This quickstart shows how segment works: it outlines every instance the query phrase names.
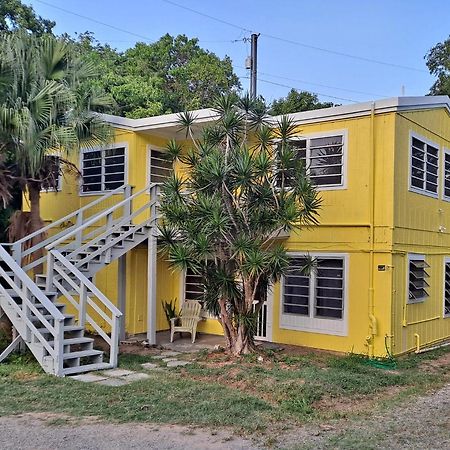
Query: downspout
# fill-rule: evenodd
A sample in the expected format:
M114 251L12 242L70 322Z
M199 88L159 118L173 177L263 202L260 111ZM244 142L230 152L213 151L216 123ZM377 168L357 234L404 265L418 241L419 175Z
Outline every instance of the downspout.
M375 142L374 129L375 107L375 102L372 102L371 108L370 125L370 160L369 183L370 198L369 205L369 221L370 225L369 232L370 245L369 256L369 279L368 302L368 313L370 333L367 340L368 344L369 356L374 357L374 340L377 333L377 320L375 316L374 293L374 240L375 229L374 228L375 202Z

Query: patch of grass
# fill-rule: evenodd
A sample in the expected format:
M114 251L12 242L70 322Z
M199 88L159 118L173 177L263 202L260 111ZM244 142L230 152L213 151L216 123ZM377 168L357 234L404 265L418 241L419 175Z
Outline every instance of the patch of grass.
M446 351L400 358L396 371L383 370L368 364L363 358L354 355L342 356L318 355L288 356L279 352L263 353L263 362L256 354L233 360L221 353L195 355L197 360L189 366L161 372L151 372L151 378L119 387L111 387L75 381L69 378L61 379L43 374L37 363L28 355L10 357L8 363L0 365L0 416L28 412L50 412L81 416L97 416L111 421L134 422L173 423L189 425L232 426L241 430L263 432L267 427L280 429L303 422L338 416L340 411L332 411L333 405L342 402L358 404L361 400L382 399L384 393L394 387L396 398L403 398L443 384L449 380L448 372L431 373L423 370L423 362L440 356ZM121 355L119 367L141 371L141 363L158 361L151 356ZM351 446L353 437L349 435L343 440ZM319 404L331 400L331 409Z

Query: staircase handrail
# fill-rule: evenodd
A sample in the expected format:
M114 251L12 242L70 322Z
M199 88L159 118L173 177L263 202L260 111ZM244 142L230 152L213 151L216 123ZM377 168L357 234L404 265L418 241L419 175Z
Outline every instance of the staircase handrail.
M7 251L0 245L0 259L3 260L14 275L14 278L20 280L22 289L24 285L33 295L57 321L64 321L64 316L58 309L38 287L28 275L17 263Z
M45 247L47 251L49 251L71 238L75 236L78 233L93 225L101 219L105 218L109 215L114 213L118 209L128 204L134 199L144 193L149 193L152 188L158 184L154 183L150 183L144 188L140 190L112 206L89 219L85 222L68 233L66 233L61 237Z
M88 291L95 295L102 303L114 316L118 318L123 315L121 311L96 287L94 283L90 281L87 277L80 272L78 268L74 265L63 255L56 249L51 249L53 250L49 250L49 255L50 254L70 271L70 273L76 277L86 287Z
M105 200L114 195L118 193L123 193L129 185L124 184L114 190L102 195L95 200L59 219L51 222L51 223L20 239L11 244L7 245L21 244L33 238L34 237L46 232L52 228L61 224L80 214ZM69 229L78 227L76 223L69 228ZM67 231L67 229L63 231Z

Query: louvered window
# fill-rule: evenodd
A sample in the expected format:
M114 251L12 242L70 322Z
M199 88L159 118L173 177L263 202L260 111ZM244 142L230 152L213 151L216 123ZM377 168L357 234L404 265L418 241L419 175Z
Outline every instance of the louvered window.
M294 314L308 316L314 318L342 319L344 310L344 259L338 257L334 258L317 258L314 267L308 271L306 268L308 265L305 258L292 258L290 261L290 269L284 278L283 293L283 312L286 314Z
M56 155L45 155L45 166L48 171L47 178L42 182L41 186L41 190L47 192L53 192L61 190L61 164L60 157Z
M199 274L194 273L191 269L187 269L185 276L185 300L193 300L202 301L204 292L203 276Z
M416 137L412 136L411 143L410 163L411 165L410 182L411 190L424 193L433 196L437 197L438 193L439 152L438 145L432 145Z
M113 148L98 150L84 150L82 156L82 193L88 193L111 191L125 184L125 147L117 147Z
M425 300L429 297L428 289L430 284L426 281L429 277L427 270L430 266L426 262L424 257L410 256L409 263L409 289L408 302L411 303L421 302Z
M154 149L150 149L149 155L150 161L149 174L149 181L152 183L162 183L170 176L173 171L173 166L172 162L169 158L167 153Z
M291 140L290 145L296 153L296 158L302 161L306 175L310 178L311 182L318 187L339 187L344 185L344 135L331 135L322 137ZM288 188L293 185L289 178L289 174L286 174L287 179L285 184Z
M444 190L443 195L446 200L450 200L450 151L446 149L444 156Z
M444 316L446 317L450 317L450 262L446 262L445 265L445 271L444 292Z

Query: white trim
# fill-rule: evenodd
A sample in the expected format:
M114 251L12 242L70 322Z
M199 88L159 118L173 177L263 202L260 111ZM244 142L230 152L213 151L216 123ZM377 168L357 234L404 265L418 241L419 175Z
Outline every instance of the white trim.
M450 196L446 196L445 193L445 157L446 155L450 155L450 148L443 147L442 165L442 169L440 175L442 177L441 198L445 201L450 202ZM449 175L450 177L450 172Z
M439 198L440 188L440 184L441 162L442 159L441 154L441 149L440 145L433 141L411 130L410 129L408 143L409 147L408 154L408 190L414 193L427 196L433 198ZM437 183L437 192L435 193L426 190L426 187L422 188L422 189L412 186L411 182L412 172L412 141L413 137L419 140L425 144L437 148L438 152L438 160ZM426 176L427 172L424 166L424 173L425 177L424 181L425 187L426 186ZM425 150L425 166L427 162L426 159L427 153Z
M348 186L348 129L339 129L335 130L329 130L321 132L309 133L293 136L288 140L306 140L306 163L310 162L310 139L336 136L342 136L342 183L338 185L325 185L323 186L319 185L315 186L316 190L319 191L346 190ZM306 170L308 176L309 167L307 165Z
M342 336L348 336L348 330L349 298L348 292L349 284L349 255L346 253L325 253L317 252L313 253L297 252L287 252L288 257L304 257L309 256L315 258L342 259L343 263L343 315L342 319L330 318L319 318L311 316L314 308L315 285L310 285L309 296L310 316L303 316L295 314L284 313L283 307L284 285L284 275L280 282L280 290L279 307L280 319L279 328L300 331L323 334Z
M427 297L419 300L415 299L411 300L409 297L410 270L410 261L421 261L423 260L426 264L426 257L424 254L408 253L407 257L406 280L406 304L412 305L413 304L417 304L424 303L430 296L429 292Z
M444 257L443 274L443 305L442 303L443 310L442 308L443 318L446 319L450 319L450 313L446 314L445 311L445 300L446 302L445 293L446 295L445 288L446 266L446 264L450 264L450 256L448 257Z
M151 144L147 144L146 149L146 176L147 184L151 184L151 151L154 150L164 153L167 153L167 149L163 147L158 146ZM171 170L174 170L173 166ZM160 183L155 183L158 184L162 184Z
M79 159L79 165L81 174L79 186L79 196L98 196L110 192L110 190L104 190L92 192L83 192L82 188L83 182L83 154L85 153L97 151L103 151L116 148L124 148L124 184L128 184L128 180L129 176L128 172L129 164L129 146L128 142L120 142L116 143L113 143L109 145L96 147L92 148L85 148L81 149ZM120 191L116 194L120 194L124 191Z
M351 118L371 115L373 107L375 114L381 114L389 112L399 112L428 109L445 108L450 114L450 98L447 96L421 96L417 97L395 97L373 101L295 113L288 115L296 124L302 124L313 123ZM169 114L152 117L137 119L133 119L117 116L105 114L100 114L101 119L118 128L139 131L155 129L176 128L178 125L179 114ZM218 119L218 113L212 109L203 109L191 111L196 117L196 123L205 123L212 122ZM281 116L275 116L270 118L271 125L275 125Z

